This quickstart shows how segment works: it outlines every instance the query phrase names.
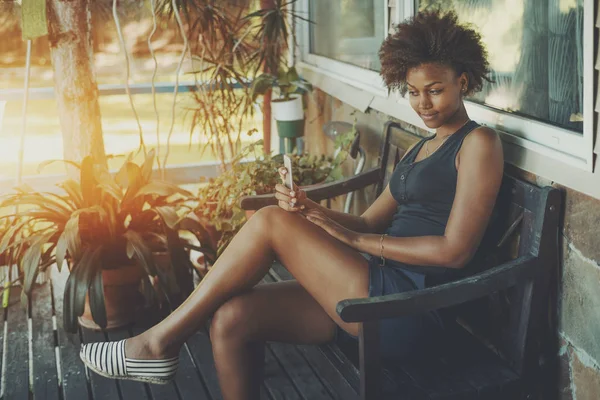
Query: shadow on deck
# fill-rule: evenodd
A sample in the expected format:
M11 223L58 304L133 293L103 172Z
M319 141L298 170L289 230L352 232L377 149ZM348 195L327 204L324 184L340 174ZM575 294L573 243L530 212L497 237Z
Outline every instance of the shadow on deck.
M175 381L167 385L152 385L129 381L116 381L88 372L79 358L79 350L81 343L127 338L145 329L150 324L141 322L124 329L110 332L97 332L81 328L77 334L66 334L62 328L62 296L66 275L53 272L52 279L35 289L29 313L20 305L21 287L13 287L10 291L9 306L3 310L4 329L0 330L2 373L0 385L0 399L73 400L96 399L174 400L183 399L205 400L222 398L217 379L209 336L206 330L199 331L189 339L180 354L180 365ZM265 355L265 378L260 399L313 400L349 399L357 397L354 388L358 382L350 382L334 368L340 362L327 346L302 346L277 343L268 343ZM265 281L272 281L272 277L266 276Z

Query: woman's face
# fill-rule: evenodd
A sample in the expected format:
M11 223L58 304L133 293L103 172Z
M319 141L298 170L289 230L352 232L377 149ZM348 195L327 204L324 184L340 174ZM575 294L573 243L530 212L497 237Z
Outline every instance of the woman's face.
M432 129L436 129L445 124L460 108L462 104L462 95L467 87L467 79L465 74L457 76L455 71L451 67L435 64L423 64L409 70L406 74L409 100L412 107L422 119L427 127Z

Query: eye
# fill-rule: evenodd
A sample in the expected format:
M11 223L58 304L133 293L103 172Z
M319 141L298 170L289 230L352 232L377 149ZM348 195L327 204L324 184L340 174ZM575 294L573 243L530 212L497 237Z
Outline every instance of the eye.
M439 89L433 89L428 92L433 95L437 95L441 93L443 91Z
M410 91L408 92L410 96L414 96L412 97L418 96L418 93L415 91Z

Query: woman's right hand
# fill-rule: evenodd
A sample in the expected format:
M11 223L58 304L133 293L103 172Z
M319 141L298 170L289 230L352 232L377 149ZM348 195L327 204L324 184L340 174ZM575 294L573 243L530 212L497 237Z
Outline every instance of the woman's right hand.
M290 212L299 212L305 209L305 205L304 203L307 198L306 193L295 184L293 186L293 190L288 189L284 184L277 184L275 188L276 191L275 196L278 201L278 205L283 209ZM283 183L285 181L285 177L287 173L287 169L284 167L279 168L279 173Z

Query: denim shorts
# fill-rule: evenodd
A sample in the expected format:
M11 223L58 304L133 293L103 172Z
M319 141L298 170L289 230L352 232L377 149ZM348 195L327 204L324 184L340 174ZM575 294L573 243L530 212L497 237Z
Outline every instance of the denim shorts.
M434 348L436 339L443 329L439 316L435 311L424 314L405 316L380 320L380 353L385 358L402 358L410 356L415 352L421 353ZM425 275L391 265L379 266L379 257L370 257L369 262L369 297L374 297L421 289L425 288ZM339 328L338 335L356 340L358 339Z

